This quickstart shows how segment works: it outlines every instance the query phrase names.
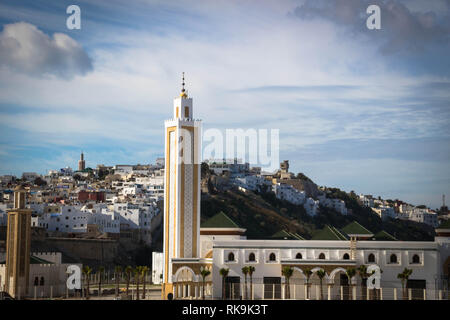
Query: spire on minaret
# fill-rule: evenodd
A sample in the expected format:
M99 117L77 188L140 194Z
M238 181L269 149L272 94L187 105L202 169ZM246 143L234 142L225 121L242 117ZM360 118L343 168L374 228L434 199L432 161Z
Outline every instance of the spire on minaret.
M182 88L180 96L186 98L187 98L187 94L185 88L185 81L184 72L182 72Z

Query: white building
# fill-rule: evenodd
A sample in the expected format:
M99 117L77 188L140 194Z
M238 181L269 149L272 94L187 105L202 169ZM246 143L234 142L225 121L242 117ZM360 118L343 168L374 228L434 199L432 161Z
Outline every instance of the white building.
M394 208L387 206L380 206L376 208L375 207L371 208L382 220L385 220L389 218L393 219L396 218L396 214L394 210Z
M152 252L152 283L155 284L161 284L162 282L163 275L164 257L162 252Z
M278 199L284 200L297 205L301 205L305 203L306 199L306 195L304 191L300 191L291 186L291 185L283 183L277 183L272 185L272 190L275 194Z

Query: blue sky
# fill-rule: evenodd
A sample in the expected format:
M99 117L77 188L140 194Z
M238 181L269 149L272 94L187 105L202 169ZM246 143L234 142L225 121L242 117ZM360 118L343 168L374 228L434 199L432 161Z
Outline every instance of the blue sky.
M188 91L194 98L195 116L204 120L204 128L269 128L280 129L280 160L290 159L292 172L303 172L320 185L334 186L346 190L437 207L443 194L450 195L450 125L450 1L399 1L336 0L226 1L2 1L0 8L0 174L20 174L24 171L43 172L67 166L75 167L81 150L85 152L87 165L129 163L148 163L163 155L163 121L171 116L172 99L179 91L181 71L186 72ZM365 27L366 9L370 3L381 6L381 30L369 30ZM75 3L81 7L81 30L67 30L66 25L66 7Z

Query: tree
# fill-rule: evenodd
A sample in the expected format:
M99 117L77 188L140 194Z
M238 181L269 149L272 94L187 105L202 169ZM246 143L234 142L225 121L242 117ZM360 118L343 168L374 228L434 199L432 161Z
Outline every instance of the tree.
M286 279L285 296L286 299L290 299L290 278L292 277L294 269L292 267L286 266L282 268L282 274L285 278Z
M253 287L252 276L255 271L255 267L253 266L248 266L248 272L250 279L250 298L253 299Z
M355 268L347 268L346 273L349 283L351 289L352 287L352 280L354 276L355 276L357 271L356 270ZM353 292L350 294L353 295Z
M248 271L248 266L246 266L242 268L242 272L244 275L244 295L246 301L248 299L247 294L247 277L248 273L249 269Z
M360 275L361 281L361 297L363 300L367 291L366 289L365 291L365 287L367 287L367 279L369 275L367 272L367 266L365 265L360 265L357 270L359 277Z
M143 279L143 290L142 299L145 299L146 297L146 277L149 271L149 267L147 266L143 266L141 270L141 274Z
M129 294L129 286L131 279L131 274L133 270L134 269L130 266L128 266L125 268L126 284L126 291L127 297Z
M210 275L211 273L211 271L209 269L205 268L202 267L200 273L200 274L202 278L202 299L205 300L205 281L206 277Z
M325 277L326 273L324 270L321 269L316 272L316 273L319 278L320 284L320 300L323 300L323 278Z
M134 278L136 286L136 300L139 300L139 293L140 277L142 272L142 268L141 266L137 266L134 270Z
M228 275L229 271L229 269L225 268L223 268L219 270L219 272L222 277L222 300L226 299L225 298L225 280Z
M306 268L303 272L307 279L306 286L307 284L307 294L306 298L309 299L310 295L309 293L310 289L310 278L313 273L309 268Z
M92 267L91 269L88 265L84 266L82 271L85 276L87 287L85 293L86 299L89 299L89 294L90 288L89 290L90 282L90 275L92 272Z
M105 271L105 268L102 266L100 266L98 270L99 278L99 284L98 282L99 287L98 292L100 297L102 293L101 289L102 283L102 278Z
M120 266L116 266L115 269L115 274L116 290L116 296L120 295L119 294L119 282L120 280L119 275L121 275L122 271L122 267Z
M47 182L40 177L38 177L34 180L34 184L39 186L43 186L47 185Z
M397 276L397 278L401 280L403 299L404 300L406 300L407 295L406 294L406 285L409 278L413 271L414 270L405 268L401 274L400 272Z

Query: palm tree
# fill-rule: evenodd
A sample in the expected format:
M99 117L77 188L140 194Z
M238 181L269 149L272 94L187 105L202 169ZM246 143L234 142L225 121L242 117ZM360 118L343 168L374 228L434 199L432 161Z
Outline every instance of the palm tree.
M347 268L346 273L346 274L348 278L350 290L352 290L352 286L353 286L352 282L352 278L356 275L356 268ZM351 296L353 296L353 292L352 291Z
M402 290L403 296L403 300L406 300L406 285L409 278L413 271L414 270L410 269L405 268L401 274L400 272L397 276L397 278L401 280Z
M145 299L146 295L146 277L149 271L149 267L147 266L143 266L141 270L141 274L143 279L143 290L142 299Z
M142 271L142 267L141 266L137 266L134 270L134 278L136 286L137 292L136 290L137 295L136 296L136 300L139 300L139 282Z
M365 265L360 265L357 270L359 277L360 275L361 281L361 297L363 300L367 291L363 288L367 287L367 279L369 275L367 272L367 266Z
M129 292L129 286L131 278L131 274L133 270L134 269L130 266L128 266L125 268L126 282L126 293L128 298Z
M248 266L246 266L242 268L242 272L244 275L244 281L245 285L244 290L244 295L246 301L248 299L247 294L247 277L248 273L249 269L248 271Z
M122 267L120 266L116 266L115 269L115 274L116 290L116 296L120 295L119 294L119 275L121 275L122 271Z
M229 269L225 268L223 268L219 270L219 272L222 277L222 300L226 299L225 298L225 280L228 275L229 271Z
M102 294L101 288L102 284L102 278L105 271L105 268L102 266L100 266L98 270L99 276L99 281L98 286L99 284L99 291L98 289L99 295L100 297Z
M202 297L203 301L205 298L205 281L206 277L210 275L211 273L211 271L209 269L205 268L202 267L200 273L200 274L202 278Z
M323 300L323 278L325 277L326 273L324 270L321 269L316 272L316 273L319 278L320 284L320 300Z
M286 266L282 268L282 274L285 278L286 280L285 293L285 297L286 299L290 299L290 277L292 277L294 269L292 267Z
M310 293L309 295L310 284L310 280L309 282L311 275L314 273L308 268L304 270L304 275L306 276L307 280L306 284L307 286L307 294L306 298L309 299Z
M89 297L89 291L90 279L90 275L93 269L86 265L87 266L84 266L82 271L85 276L87 287L87 289L85 289L85 294L87 300Z
M250 277L250 296L252 300L253 298L253 287L252 276L255 271L255 267L253 266L248 266L248 273Z

